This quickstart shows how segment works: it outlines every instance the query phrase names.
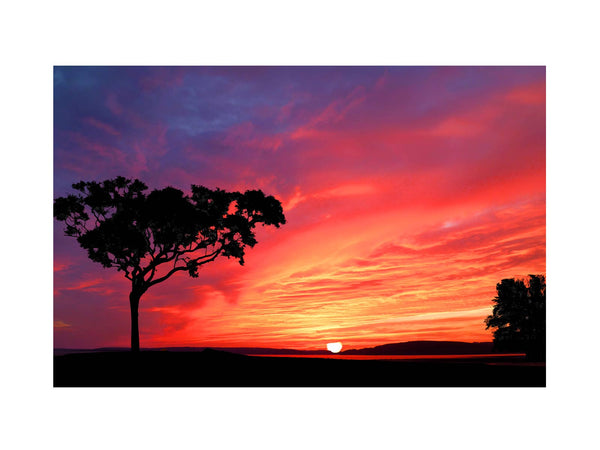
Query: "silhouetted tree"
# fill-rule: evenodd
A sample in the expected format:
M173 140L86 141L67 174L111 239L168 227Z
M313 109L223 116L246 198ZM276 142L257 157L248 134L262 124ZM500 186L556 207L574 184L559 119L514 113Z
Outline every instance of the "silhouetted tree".
M497 295L494 299L495 303L492 314L485 319L486 329L495 328L493 334L495 348L502 351L524 351L530 359L545 359L546 339L546 316L545 311L546 290L545 277L541 275L529 275L528 283L520 279L504 279L496 285Z
M81 182L71 185L79 193L54 199L54 217L66 225L65 234L76 238L81 247L87 250L89 258L107 268L115 268L131 281L129 300L131 313L131 351L139 351L138 309L140 298L151 287L166 280L177 272L185 271L192 277L197 277L199 267L221 256L237 258L243 266L246 246L253 247L256 243L254 228L258 224L279 226L286 223L281 204L274 196L265 196L261 190L249 190L244 193L232 192L192 185L191 197L172 187L154 190L146 195L147 186L141 181L119 177L102 182Z

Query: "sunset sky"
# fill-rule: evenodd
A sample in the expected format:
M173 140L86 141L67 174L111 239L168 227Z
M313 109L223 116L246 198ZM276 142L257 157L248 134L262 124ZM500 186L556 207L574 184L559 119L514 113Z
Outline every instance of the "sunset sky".
M287 223L279 229L258 229L258 246L247 251L243 267L234 260L221 259L202 267L197 280L180 273L149 290L140 302L140 347L175 346L249 346L324 350L327 342L341 341L345 349L416 340L492 341L483 321L491 312L496 283L502 279L546 272L546 84L544 67L131 67L55 67L54 72L54 198L72 193L71 183L125 176L142 180L152 189L169 185L188 192L192 183L227 190L260 189L282 201ZM64 236L62 223L54 221L54 347L75 348L129 345L129 281L120 273L90 261L74 239Z

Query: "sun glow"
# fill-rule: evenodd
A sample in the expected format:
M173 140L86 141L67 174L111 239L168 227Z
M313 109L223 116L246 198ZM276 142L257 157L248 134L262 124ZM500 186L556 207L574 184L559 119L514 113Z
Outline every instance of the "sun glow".
M329 343L327 344L327 348L330 352L335 353L341 352L342 346L341 342L335 342L333 343Z

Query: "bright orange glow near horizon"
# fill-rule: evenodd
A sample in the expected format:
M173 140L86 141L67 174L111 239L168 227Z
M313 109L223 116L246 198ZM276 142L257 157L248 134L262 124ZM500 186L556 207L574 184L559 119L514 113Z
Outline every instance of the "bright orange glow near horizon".
M141 179L154 188L171 185L187 191L192 183L232 190L259 188L281 200L288 223L279 229L259 229L257 246L246 253L244 267L226 258L202 267L196 280L180 274L150 289L140 301L141 347L183 346L264 347L323 350L331 342L340 342L348 349L415 340L492 341L483 321L491 313L496 284L502 279L546 272L545 77L544 68L497 68L240 68L159 70L155 68L98 72L63 68L56 95L56 196L68 193L70 184L81 179L105 179L120 174ZM63 236L61 224L55 223L55 347L81 348L129 345L128 279L89 261L73 239ZM105 88L79 109L86 112L79 122L72 118L72 103L83 88L74 81L85 75ZM203 102L213 106L209 114L197 106ZM121 81L120 90L107 83L116 78Z

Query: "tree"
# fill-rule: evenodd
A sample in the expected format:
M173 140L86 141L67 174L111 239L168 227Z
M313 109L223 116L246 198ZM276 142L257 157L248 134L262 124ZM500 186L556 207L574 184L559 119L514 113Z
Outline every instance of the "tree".
M527 283L521 279L504 279L496 285L497 295L494 299L495 303L492 314L485 319L486 329L495 328L493 334L495 348L502 351L524 351L530 359L545 359L546 337L546 290L545 277L541 275L530 275Z
M286 223L281 204L274 196L266 196L261 190L249 190L244 193L232 192L192 185L190 196L172 187L154 190L146 195L147 186L141 181L119 177L101 182L81 182L71 185L79 193L54 199L54 217L65 224L65 235L76 238L81 247L87 250L89 258L107 268L115 268L131 281L129 299L131 315L131 351L139 351L138 309L140 298L150 287L167 280L177 272L185 271L192 277L197 277L199 267L221 256L237 259L243 265L246 246L253 247L257 244L254 229L257 224L279 226Z

